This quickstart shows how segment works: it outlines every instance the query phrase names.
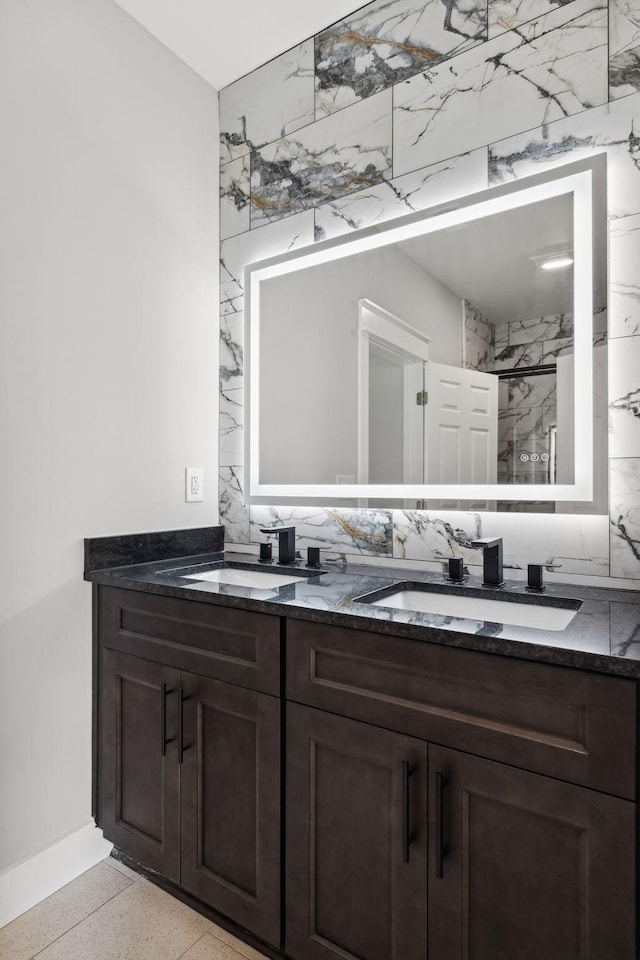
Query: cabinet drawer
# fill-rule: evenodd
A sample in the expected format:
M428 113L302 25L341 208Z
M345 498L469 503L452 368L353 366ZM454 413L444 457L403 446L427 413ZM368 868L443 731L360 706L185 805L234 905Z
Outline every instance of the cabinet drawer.
M635 798L636 685L633 680L601 676L581 671L354 630L291 620L287 621L287 698L371 723L623 797Z
M279 639L279 617L186 600L100 586L98 598L98 624L103 646L188 671L278 696L280 690Z

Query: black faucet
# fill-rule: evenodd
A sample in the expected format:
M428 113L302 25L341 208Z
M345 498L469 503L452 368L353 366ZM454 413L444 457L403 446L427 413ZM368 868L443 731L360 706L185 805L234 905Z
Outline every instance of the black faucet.
M473 547L483 547L483 585L488 586L500 586L504 583L503 576L503 546L501 538L493 538L487 537L480 538L472 542Z
M266 534L278 534L279 539L278 556L278 564L288 564L295 561L295 526L280 526L282 527L261 528L260 532Z

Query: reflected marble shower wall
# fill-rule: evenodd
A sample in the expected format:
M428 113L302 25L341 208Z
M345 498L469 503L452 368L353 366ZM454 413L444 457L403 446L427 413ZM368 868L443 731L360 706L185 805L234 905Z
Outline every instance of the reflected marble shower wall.
M484 372L493 372L495 364L495 354L496 328L494 323L482 315L480 311L467 300L463 300L463 322L464 330L462 366L467 369L472 369Z
M640 581L640 187L640 0L376 0L220 91L221 145L221 223L220 510L229 543L256 544L260 524L293 521L301 535L299 546L320 545L329 557L395 557L440 567L450 555L463 555L469 564L480 564L480 554L469 543L479 534L504 536L506 565L521 569L537 559L573 576L608 576ZM246 506L243 501L244 363L244 267L251 262L399 216L596 153L607 152L610 231L609 364L611 517L556 515L494 514ZM509 334L495 329L493 346L470 328L466 350L479 363L487 363L493 349L496 367L547 364L572 346L572 326L566 316L531 320ZM535 408L525 378L512 384L509 411L503 427L535 440L553 404L552 389L538 385L542 406ZM607 338L607 313L602 310L596 337Z
M498 478L501 482L530 484L553 482L553 455L552 438L557 419L556 397L557 379L555 371L545 371L545 367L554 364L557 357L573 351L573 316L569 314L559 314L499 324L496 329L497 350L495 360L495 372L515 371L511 376L500 381L498 427L499 460L498 465ZM517 371L524 368L528 371L520 376Z

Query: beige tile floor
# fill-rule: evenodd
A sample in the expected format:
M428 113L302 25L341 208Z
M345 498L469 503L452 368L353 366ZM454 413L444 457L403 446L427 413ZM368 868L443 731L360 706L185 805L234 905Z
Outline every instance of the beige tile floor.
M109 960L264 960L262 955L114 859L108 858L103 861L0 930L0 960Z

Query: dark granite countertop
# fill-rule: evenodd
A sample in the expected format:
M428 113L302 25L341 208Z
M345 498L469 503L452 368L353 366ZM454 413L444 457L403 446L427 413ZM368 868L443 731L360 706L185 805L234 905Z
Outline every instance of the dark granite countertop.
M581 600L580 608L569 625L563 630L549 630L412 612L358 602L358 597L406 582L431 584L442 592L481 596L484 592L479 577L469 577L462 586L448 583L442 575L394 567L391 560L389 567L326 563L316 571L299 561L291 565L264 564L248 554L234 554L211 548L205 553L201 537L195 556L170 557L171 550L164 550L164 559L148 560L149 550L144 551L144 562L118 566L105 566L94 550L88 546L85 579L100 584L301 619L518 658L592 670L606 674L640 679L640 592L567 584L548 584L544 594L532 595L522 583L508 581L492 594L498 599L512 598L516 603L545 603L563 607L563 600ZM228 562L259 571L269 565L275 571L304 577L303 581L278 588L259 589L183 579L186 574L213 569ZM127 555L125 548L117 552L120 563ZM133 553L128 558L140 559L140 553ZM217 538L211 545L221 546Z

